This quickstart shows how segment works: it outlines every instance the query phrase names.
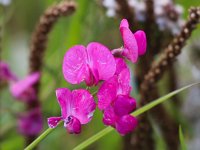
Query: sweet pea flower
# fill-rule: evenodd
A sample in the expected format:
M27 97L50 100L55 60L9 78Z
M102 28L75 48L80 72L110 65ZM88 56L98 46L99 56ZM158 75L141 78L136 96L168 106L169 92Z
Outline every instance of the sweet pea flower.
M115 128L122 135L124 135L130 132L136 127L137 123L137 119L129 114L130 113L134 110L136 106L136 102L135 99L130 97L131 86L130 85L130 72L126 64L122 58L116 58L116 71L115 75L108 80L103 83L100 88L97 94L98 100L98 107L99 109L104 111L103 121L105 125L109 125Z
M17 78L12 72L8 64L2 61L0 61L0 81L3 82L13 82L17 80Z
M30 102L35 100L36 99L36 95L35 91L32 86L39 80L40 76L41 75L37 72L34 73L29 75L25 78L25 79L14 82L12 82L10 86L10 90L12 94L16 99L26 102Z
M86 124L91 121L96 105L94 100L91 94L86 90L82 89L74 90L71 92L69 89L65 88L60 88L56 90L56 96L59 104L61 108L61 112L62 116L60 117L52 117L48 118L48 124L50 128L54 128L58 125L59 121L63 120L64 122L64 127L69 131L67 132L72 133L79 134L81 131L81 126L82 124Z
M74 84L78 84L82 82L83 81L85 81L88 86L96 85L100 80L106 80L113 76L115 72L116 68L115 60L113 56L108 48L101 44L96 42L92 42L85 47L82 45L78 45L74 46L67 51L64 58L63 63L63 71L64 77L69 83Z
M104 110L106 108L116 99L118 95L129 95L131 90L130 81L130 71L126 64L122 58L116 58L116 70L115 75L108 80L104 82L103 83L99 89L98 94L97 92L98 100L98 107L100 110Z
M121 48L115 49L111 52L115 55L118 56L122 56L126 58L132 62L133 63L137 62L138 57L145 54L146 50L146 35L144 31L140 30L136 31L138 32L132 33L133 32L129 29L129 25L127 20L125 19L123 19L120 24L120 29L119 27L121 34L124 44L125 45Z
M18 119L18 124L19 132L24 135L29 136L35 136L39 134L41 132L43 124L42 119L42 114L40 109L38 108L34 108L36 109L30 110L29 111L25 113L20 115Z
M130 113L134 110L136 106L135 99L132 98L128 96L120 95L119 95L110 106L109 106L104 110L103 121L104 124L110 126L114 127L121 135L124 135L132 131L136 128L137 124L137 119L133 116L128 113Z

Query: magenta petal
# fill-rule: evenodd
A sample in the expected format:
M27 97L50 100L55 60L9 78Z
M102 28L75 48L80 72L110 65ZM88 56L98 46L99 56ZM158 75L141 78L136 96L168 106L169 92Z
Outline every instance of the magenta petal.
M117 94L120 95L120 94L123 95L129 95L131 90L130 81L130 72L129 68L127 68L123 70L119 73L118 78L118 84L119 82Z
M127 19L122 19L121 23L120 24L120 28L125 27L125 28L129 28L129 25Z
M117 116L121 116L126 115L132 112L136 107L136 103L135 99L132 98L128 96L120 95L119 95L114 103L114 109L115 113Z
M100 110L104 110L106 108L110 105L112 101L114 101L117 95L117 91L118 85L117 81L117 77L116 75L114 76L108 80L103 83L99 89L99 90L97 94L98 100L98 107Z
M59 104L61 108L61 112L63 119L64 119L70 115L71 115L71 108L72 98L72 94L70 90L66 88L60 88L56 90L56 96Z
M132 62L135 63L137 61L138 57L138 49L137 42L133 34L129 28L121 27L123 28L120 28L121 35L124 43L124 48L125 48L122 55L124 56Z
M86 90L82 89L80 89L72 91L72 98L73 100L71 106L72 107L71 110L73 112L71 112L73 116L77 118L80 122L81 124L85 124L89 122L92 118L94 111L96 107L96 104L94 99L90 93Z
M123 60L125 59L119 58L115 58L116 64L116 70L115 75L117 75L123 70L128 68L128 66L127 66L125 61Z
M106 108L104 112L103 118L103 122L106 126L107 125L115 126L115 123L117 119L117 116L115 115L114 108L111 106L110 106Z
M12 84L10 88L10 90L13 96L20 99L20 97L26 97L26 96L22 95L24 94L28 96L27 97L27 99L30 95L30 97L34 97L34 94L35 94L33 90L32 91L32 86L39 80L40 76L41 75L37 72L36 72L32 74L27 76L26 78L17 82ZM31 95L32 93L33 95Z
M122 135L124 135L131 132L136 128L137 124L137 119L134 117L130 115L126 115L124 116L120 118L119 118L116 124L116 130Z
M96 78L96 82L98 80L106 80L113 76L115 72L116 68L116 65L115 60L113 56L108 48L101 44L96 42L91 42L87 47L88 59L88 63L95 78Z
M79 134L81 131L81 124L79 120L75 117L71 116L71 118L70 122L66 124L67 131L71 134Z
M49 118L48 119L48 124L49 128L55 128L58 124L61 119L62 121L62 117L51 117Z
M136 41L137 41L138 49L139 56L144 55L146 51L147 42L146 39L146 35L144 31L140 30L135 33L134 34Z
M86 49L85 47L81 45L77 45L69 49L66 53L64 57L62 69L63 69L63 74L65 79L70 83L74 84L78 84L83 81L87 78L88 78L89 74L89 70L87 66L87 56Z

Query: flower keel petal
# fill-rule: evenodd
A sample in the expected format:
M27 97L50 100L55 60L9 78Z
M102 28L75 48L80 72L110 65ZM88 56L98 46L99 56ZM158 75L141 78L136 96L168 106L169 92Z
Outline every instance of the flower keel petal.
M126 115L122 117L117 121L116 126L116 130L122 135L124 135L131 132L136 128L137 124L137 119L134 117L130 115Z

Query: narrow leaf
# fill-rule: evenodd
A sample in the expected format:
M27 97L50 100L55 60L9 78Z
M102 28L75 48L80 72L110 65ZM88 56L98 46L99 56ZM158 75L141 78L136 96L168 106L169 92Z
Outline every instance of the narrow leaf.
M187 150L186 145L184 138L184 135L183 134L181 124L179 127L179 137L181 150Z
M173 96L195 85L200 84L198 83L193 83L195 84L191 84L180 89L174 91L162 97L157 99L137 110L132 113L133 116L138 116L143 113L158 105L159 104L163 103L164 101L168 100ZM85 148L93 143L98 140L105 135L111 132L112 130L113 132L113 128L109 127L108 127L104 129L99 132L88 139L84 141L73 149L74 150L81 150Z

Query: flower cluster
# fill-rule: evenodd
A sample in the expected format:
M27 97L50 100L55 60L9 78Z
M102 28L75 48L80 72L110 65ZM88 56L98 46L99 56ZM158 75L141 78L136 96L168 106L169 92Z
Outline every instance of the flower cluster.
M177 35L180 31L181 27L184 25L184 21L181 17L183 13L183 9L182 6L177 4L176 3L176 6L172 0L154 0L154 10L155 20L158 26L161 31L165 30L169 30L172 34ZM143 0L128 0L128 3L131 9L132 7L134 11L134 15L137 21L139 21L144 22L146 19L146 13L148 13L146 9L145 1ZM107 9L107 15L108 17L112 17L116 16L116 12L118 11L119 7L119 6L116 0L103 0L103 4Z
M130 96L131 90L130 80L131 78L129 69L126 63L126 59L134 63L136 62L139 56L145 54L146 50L146 34L142 31L138 31L133 34L129 28L129 25L126 19L122 19L120 26L120 30L124 44L123 47L110 51L107 47L97 42L89 43L86 48L82 45L78 45L74 46L67 51L64 57L62 70L64 77L70 84L78 84L82 82L85 82L87 86L100 86L97 94L98 102L97 106L103 113L103 122L105 125L114 127L122 136L134 130L137 124L136 118L130 114L136 107L136 100ZM48 118L48 124L50 128L56 127L61 120L64 121L64 126L68 131L70 133L74 133L76 134L81 132L81 125L89 122L92 118L96 105L93 95L88 91L84 89L79 89L71 91L66 88L60 88L56 90L56 96L61 109L61 117L52 117Z
M10 91L13 97L20 101L26 103L24 104L28 104L36 100L36 94L34 88L33 90L33 85L39 80L40 74L37 72L34 73L29 75L24 79L23 80L19 80L16 76L11 70L9 66L5 62L1 61L0 64L0 81L4 83L9 83L10 87ZM28 111L24 113L19 115L18 126L19 126L19 130L22 134L27 135L37 135L42 129L42 119L41 112L40 108L37 108L33 110L28 110Z

